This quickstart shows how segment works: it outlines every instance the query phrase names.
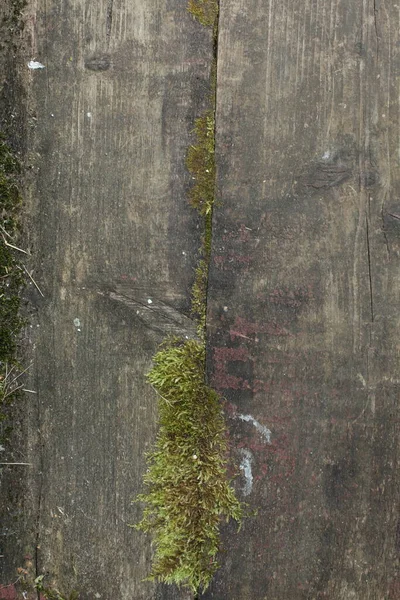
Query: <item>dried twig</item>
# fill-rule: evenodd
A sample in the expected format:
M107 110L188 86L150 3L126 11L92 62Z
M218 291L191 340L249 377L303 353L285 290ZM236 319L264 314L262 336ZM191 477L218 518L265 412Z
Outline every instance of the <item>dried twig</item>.
M12 239L12 237L0 223L0 228L5 235L10 239Z
M30 254L29 252L22 249L8 242L7 241L4 236L5 235L2 235L3 241L6 246L21 252L27 255L31 255Z
M44 297L44 295L36 282L32 276L29 272L24 264L22 264L23 267L26 273L39 292L42 297Z

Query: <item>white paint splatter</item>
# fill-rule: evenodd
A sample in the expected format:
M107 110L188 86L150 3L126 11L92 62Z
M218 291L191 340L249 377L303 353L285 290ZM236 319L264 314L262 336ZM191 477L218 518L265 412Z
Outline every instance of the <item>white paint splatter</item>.
M271 438L272 432L265 426L260 423L250 415L247 415L239 414L238 417L241 420L253 424L257 431L264 437L265 441L269 444L271 443Z
M253 484L252 464L253 460L253 456L250 450L246 449L240 449L242 456L242 460L240 464L240 468L243 472L245 483L242 491L244 496L248 496L252 492Z
M28 68L32 70L43 69L45 68L45 65L37 61L31 60L28 64Z
M357 377L361 383L364 388L368 387L367 386L367 383L365 379L361 373L359 373L358 372Z

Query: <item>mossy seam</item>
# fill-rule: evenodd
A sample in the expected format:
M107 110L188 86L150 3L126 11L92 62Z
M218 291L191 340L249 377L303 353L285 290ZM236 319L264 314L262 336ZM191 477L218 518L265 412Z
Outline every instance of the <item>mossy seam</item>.
M239 524L243 517L243 504L236 498L227 476L227 433L218 394L206 384L206 344L205 340L208 276L211 251L212 221L215 193L215 105L217 62L218 3L210 0L189 0L188 9L201 24L213 28L214 38L214 56L210 78L210 108L196 120L194 128L195 142L188 148L186 164L194 182L189 194L189 202L198 211L203 223L202 242L192 290L192 314L197 322L198 340L167 339L161 346L153 359L153 367L148 375L148 380L159 396L159 429L154 450L147 455L148 469L144 477L146 492L135 499L145 504L143 516L136 528L152 534L155 552L150 579L187 586L195 593L200 589L206 589L218 567L216 559L219 548L219 527L221 520L234 518Z

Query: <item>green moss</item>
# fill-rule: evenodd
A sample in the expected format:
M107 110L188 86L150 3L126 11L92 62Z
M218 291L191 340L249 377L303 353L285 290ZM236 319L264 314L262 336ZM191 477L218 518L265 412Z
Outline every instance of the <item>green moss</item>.
M207 27L211 27L215 28L218 20L218 16L219 8L217 0L188 0L188 9L191 14L203 25Z
M232 518L240 522L243 516L243 506L236 498L227 476L227 437L219 395L205 383L207 293L211 252L212 220L215 192L215 110L217 73L216 48L218 20L218 2L207 0L189 0L188 10L204 25L213 27L214 39L214 56L210 77L210 109L195 121L194 142L188 150L185 162L194 182L189 194L189 202L198 212L204 225L199 259L192 288L191 314L196 320L199 341L174 339L163 344L153 359L154 365L148 376L149 382L158 393L160 426L154 450L148 456L148 470L143 479L147 489L138 499L145 504L142 521L136 527L153 535L155 553L150 579L187 586L194 592L207 588L217 567L216 557L219 549L219 528L222 520Z
M12 388L12 381L14 377L9 377L10 365L16 364L16 340L23 324L22 320L19 314L20 302L19 294L23 281L23 276L13 249L8 245L13 241L19 230L18 217L21 201L17 185L17 179L19 172L19 165L5 141L0 136L0 411L2 405L13 397Z
M188 169L194 179L194 184L189 194L189 200L192 206L198 210L201 215L211 214L214 201L215 171L215 119L213 110L208 110L204 115L196 119L194 131L196 138L195 144L190 146L187 154L186 163Z
M154 358L154 365L148 376L149 381L159 394L159 413L160 427L154 451L148 457L149 468L143 479L148 491L138 498L145 503L143 518L137 528L153 534L155 553L151 577L164 582L189 586L193 591L207 587L218 565L215 558L219 547L219 526L222 518L240 521L242 517L242 507L229 484L226 473L227 445L225 426L218 395L205 384L205 346L196 340L182 341L175 339L164 344Z
M212 221L212 210L205 216L204 223L204 232L202 240L201 253L201 257L195 271L195 276L192 288L192 294L191 311L192 315L197 321L197 330L199 338L204 341L205 340L206 324L207 301L209 266L211 251Z
M65 595L61 593L56 589L43 585L44 576L42 575L35 579L34 585L36 590L39 594L41 599L50 600L76 600L79 598L79 594L75 591L72 591L69 595Z

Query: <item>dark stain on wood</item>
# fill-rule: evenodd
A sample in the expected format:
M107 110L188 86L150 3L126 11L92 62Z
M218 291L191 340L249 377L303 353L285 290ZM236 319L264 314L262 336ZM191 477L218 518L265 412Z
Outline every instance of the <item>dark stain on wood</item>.
M106 54L101 55L97 55L89 57L90 58L85 59L85 67L90 70L95 71L101 72L106 71L111 68L111 57Z

